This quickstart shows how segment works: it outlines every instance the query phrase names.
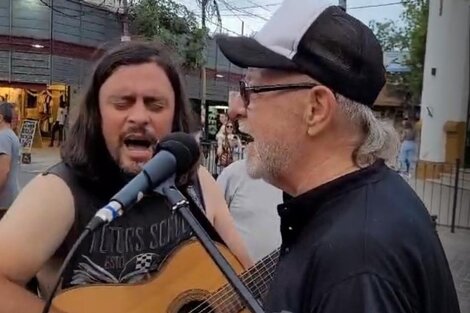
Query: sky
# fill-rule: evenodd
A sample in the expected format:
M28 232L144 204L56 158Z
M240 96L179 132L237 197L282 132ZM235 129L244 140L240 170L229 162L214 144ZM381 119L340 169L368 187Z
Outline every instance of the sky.
M261 29L266 21L279 6L282 0L217 0L220 6L220 12L222 16L222 29L216 29L215 22L215 18L206 25L214 32L222 32L234 35L239 34L249 35ZM347 12L367 25L371 20L382 21L389 19L399 21L402 10L402 6L399 0L347 0ZM197 0L175 0L185 5L191 10L199 14L200 9L198 7ZM337 0L331 0L332 4L337 4Z

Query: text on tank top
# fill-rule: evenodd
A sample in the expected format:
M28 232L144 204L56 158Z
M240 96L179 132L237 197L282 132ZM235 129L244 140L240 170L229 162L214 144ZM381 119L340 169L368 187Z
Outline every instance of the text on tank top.
M145 197L120 217L89 235L81 244L72 258L64 273L62 288L99 283L137 283L149 278L150 274L158 269L162 262L179 244L193 236L193 232L185 220L177 213L173 213L163 196L152 194ZM76 240L96 211L108 203L109 199L100 196L100 190L96 185L92 187L79 179L67 165L60 163L48 170L45 174L54 174L62 178L71 189L74 199L76 216L74 224L62 246L56 254L62 258L66 255ZM190 185L184 193L192 205L192 213L202 212L203 202L195 186ZM213 239L222 242L221 238L210 229L206 229Z

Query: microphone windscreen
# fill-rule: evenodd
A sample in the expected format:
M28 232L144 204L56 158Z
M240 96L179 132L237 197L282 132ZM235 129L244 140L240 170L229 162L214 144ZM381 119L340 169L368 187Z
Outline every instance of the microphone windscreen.
M183 174L191 170L194 166L200 159L200 149L198 144L196 140L192 135L182 132L175 132L166 136L159 142L158 146L158 150L165 150L173 154L177 161L177 165L176 174Z

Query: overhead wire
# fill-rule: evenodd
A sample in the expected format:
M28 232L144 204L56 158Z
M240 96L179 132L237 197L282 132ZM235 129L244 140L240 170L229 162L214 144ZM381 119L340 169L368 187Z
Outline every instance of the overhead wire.
M266 6L267 7L271 7L278 6L282 4L282 2L269 3L265 4L260 4L253 0L245 0L253 5L249 6L235 6L230 4L225 0L220 0L226 7L219 10L227 12L227 13L220 15L226 17L236 17L241 20L248 17L257 18L267 21L270 20L265 17L246 10L255 9L262 9L267 10ZM374 4L355 6L351 6L346 9L348 10L355 10L373 8L385 7L397 5L401 5L403 3L399 1L386 3L378 4Z

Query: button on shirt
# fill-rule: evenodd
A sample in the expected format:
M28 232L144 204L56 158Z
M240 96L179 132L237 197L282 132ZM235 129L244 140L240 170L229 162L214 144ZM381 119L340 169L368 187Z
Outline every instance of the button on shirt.
M281 221L281 232L282 238L281 255L274 279L264 307L266 312L325 313L413 313L459 313L457 298L452 278L444 252L427 210L411 188L401 177L380 161L371 166L344 176L294 198L284 194L284 204L277 206Z

